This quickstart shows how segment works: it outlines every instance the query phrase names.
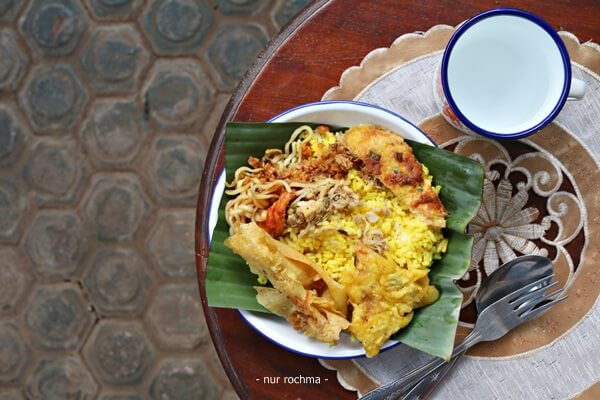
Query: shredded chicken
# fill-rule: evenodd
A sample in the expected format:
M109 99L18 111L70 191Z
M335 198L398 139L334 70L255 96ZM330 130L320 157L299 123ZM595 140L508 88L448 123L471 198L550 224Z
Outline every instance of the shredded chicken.
M339 210L356 207L359 203L359 196L350 188L344 184L338 184L330 187L326 185L324 189L307 192L302 199L299 198L293 205L288 213L287 222L287 226L305 228L303 227L316 225L323 220L328 213Z
M325 203L326 202L322 199L320 200L310 200L298 202L295 214L301 216L302 219L308 223L316 223L320 222L326 213L327 209Z
M329 190L328 195L331 200L331 204L336 210L340 210L349 207L356 207L359 203L359 198L357 194L352 191L352 189L345 185L337 185Z
M387 242L384 234L380 230L376 229L366 229L363 235L362 242L368 247L376 251L377 253L382 254L386 250L387 246Z
M371 224L375 224L379 219L379 218L375 213L371 212L367 212L365 215L365 219Z

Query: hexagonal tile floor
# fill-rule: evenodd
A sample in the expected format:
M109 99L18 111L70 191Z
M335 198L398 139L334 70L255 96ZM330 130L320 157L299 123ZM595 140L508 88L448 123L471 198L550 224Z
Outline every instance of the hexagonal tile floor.
M204 321L195 280L193 234L197 187L210 139L231 92L254 58L277 30L307 4L305 0L0 0L0 399L48 398L115 399L231 399L236 398L215 356Z

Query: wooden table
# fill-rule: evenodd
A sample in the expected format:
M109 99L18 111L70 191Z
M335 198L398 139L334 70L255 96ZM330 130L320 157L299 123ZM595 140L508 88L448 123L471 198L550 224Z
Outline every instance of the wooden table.
M204 309L212 337L223 366L241 399L355 399L357 394L346 391L338 384L335 373L320 366L316 360L291 353L272 344L258 334L242 320L235 310L213 309L207 306L203 282L208 252L207 243L207 206L210 202L214 181L222 167L223 159L222 148L225 122L230 120L247 121L263 121L287 109L300 104L319 100L326 90L338 84L339 78L344 70L359 63L368 52L376 48L389 46L395 38L405 33L426 30L436 24L454 25L482 11L496 7L518 7L540 15L555 28L572 32L583 42L591 39L600 41L600 2L596 0L555 0L551 2L535 0L507 1L477 0L446 1L428 0L319 0L313 2L275 37L240 84L225 111L210 148L199 192L196 239L198 277ZM320 377L320 384L269 384L262 382L265 377Z

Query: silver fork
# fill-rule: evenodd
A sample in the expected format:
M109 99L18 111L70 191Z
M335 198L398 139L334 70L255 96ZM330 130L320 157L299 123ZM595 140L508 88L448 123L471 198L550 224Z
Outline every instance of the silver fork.
M451 361L440 366L428 375L423 378L414 386L405 393L403 397L406 400L412 400L427 399L434 392L437 387L461 357L458 356L451 359ZM533 309L529 308L529 306L535 299L529 299L529 305L524 304L520 307L526 307L530 309L521 317L527 320L534 318L559 302L567 298L567 296L562 297L554 300L540 307ZM561 289L550 294L546 295L535 304L539 304L543 301L563 292L563 290ZM546 286L546 289L555 285L556 283Z
M525 286L507 295L484 309L479 315L474 329L453 351L452 358L459 357L471 347L479 342L497 340L516 327L540 314L560 301L564 300L567 296L558 298L537 308L535 306L563 292L563 288L548 294L543 294L550 288L555 286L557 282L547 285L543 285L553 276L546 276L541 279ZM365 394L360 400L389 400L401 398L404 393L411 389L414 384L430 373L445 365L446 361L438 358L388 384L379 387ZM411 398L418 399L415 394Z

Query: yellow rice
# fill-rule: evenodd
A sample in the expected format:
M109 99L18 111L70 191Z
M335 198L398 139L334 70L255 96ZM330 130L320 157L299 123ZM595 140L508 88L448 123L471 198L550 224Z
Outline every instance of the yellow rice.
M371 229L379 230L384 234L387 245L382 255L394 261L400 266L410 269L420 269L427 268L447 250L447 240L443 236L441 229L427 226L416 213L402 206L398 198L389 191L363 179L357 170L350 170L348 177L351 189L360 197L360 205L352 209L328 214L313 231L299 238L297 228L287 228L282 241L299 251L315 262L321 265L337 281L343 273L354 268L355 242L361 239L363 231L354 217L365 216L368 212L377 215L378 221L369 224ZM335 142L335 136L330 132L310 140L311 148L315 156L325 150L329 144ZM426 168L427 179L431 179Z

